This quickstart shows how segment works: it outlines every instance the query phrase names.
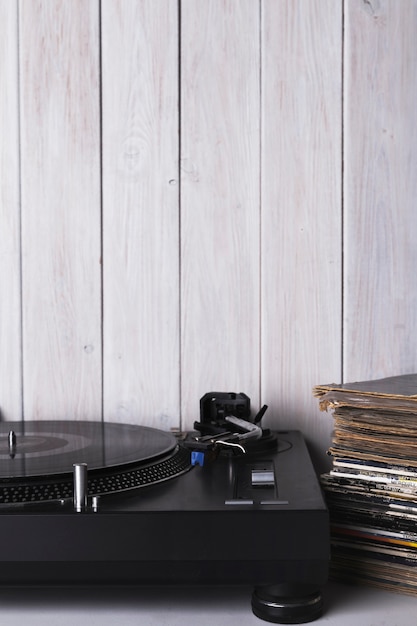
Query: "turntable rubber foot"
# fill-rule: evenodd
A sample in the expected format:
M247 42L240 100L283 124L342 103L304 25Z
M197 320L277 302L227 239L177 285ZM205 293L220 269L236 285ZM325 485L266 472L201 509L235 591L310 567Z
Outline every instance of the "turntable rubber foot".
M259 587L255 588L252 597L252 611L258 617L266 621L281 624L301 624L310 622L316 620L322 615L323 609L323 602L320 589L314 588L313 586L299 585L290 586L284 585L279 585L268 587Z

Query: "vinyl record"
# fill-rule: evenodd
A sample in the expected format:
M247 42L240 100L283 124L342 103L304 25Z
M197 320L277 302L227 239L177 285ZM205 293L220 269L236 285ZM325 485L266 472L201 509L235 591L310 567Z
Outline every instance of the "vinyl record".
M176 445L175 437L170 433L147 427L124 424L80 421L33 421L29 422L7 422L0 424L0 478L47 475L72 472L73 463L87 463L89 469L109 468L135 462L141 462L153 460L171 451ZM11 445L9 435L11 431L15 434L15 443Z
M89 477L88 490L90 495L100 495L132 489L163 481L183 473L190 468L189 453L177 444L177 440L171 433L148 427L127 424L77 421L32 421L28 422L4 422L0 424L0 505L66 499L72 497L72 477L74 464L87 463Z

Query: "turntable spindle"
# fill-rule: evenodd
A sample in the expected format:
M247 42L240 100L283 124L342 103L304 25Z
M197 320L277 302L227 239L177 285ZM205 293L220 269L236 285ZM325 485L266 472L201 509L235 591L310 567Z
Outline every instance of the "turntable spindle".
M8 435L8 440L9 454L12 458L15 456L16 448L16 435L14 431L12 430L11 429Z
M73 465L74 493L74 507L77 512L81 512L86 509L87 503L87 463L77 463Z

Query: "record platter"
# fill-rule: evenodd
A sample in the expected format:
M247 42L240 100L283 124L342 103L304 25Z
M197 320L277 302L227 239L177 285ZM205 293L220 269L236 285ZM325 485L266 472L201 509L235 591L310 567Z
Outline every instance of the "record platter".
M278 623L301 623L316 619L322 612L321 586L327 581L329 550L328 513L302 435L297 431L271 433L264 431L257 444L223 442L224 437L199 437L195 432L178 435L148 427L116 423L75 421L0 422L0 585L196 585L253 585L252 610L259 618Z

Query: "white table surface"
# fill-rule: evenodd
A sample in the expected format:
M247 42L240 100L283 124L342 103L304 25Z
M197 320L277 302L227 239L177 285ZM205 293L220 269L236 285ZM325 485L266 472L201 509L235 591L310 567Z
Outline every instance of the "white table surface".
M0 623L9 626L53 625L58 626L131 626L135 625L154 626L218 626L223 624L245 626L260 626L267 623L253 616L250 605L251 588L215 588L187 589L153 588L129 589L0 589ZM417 626L417 598L364 587L331 582L324 588L325 614L312 624L338 626Z

